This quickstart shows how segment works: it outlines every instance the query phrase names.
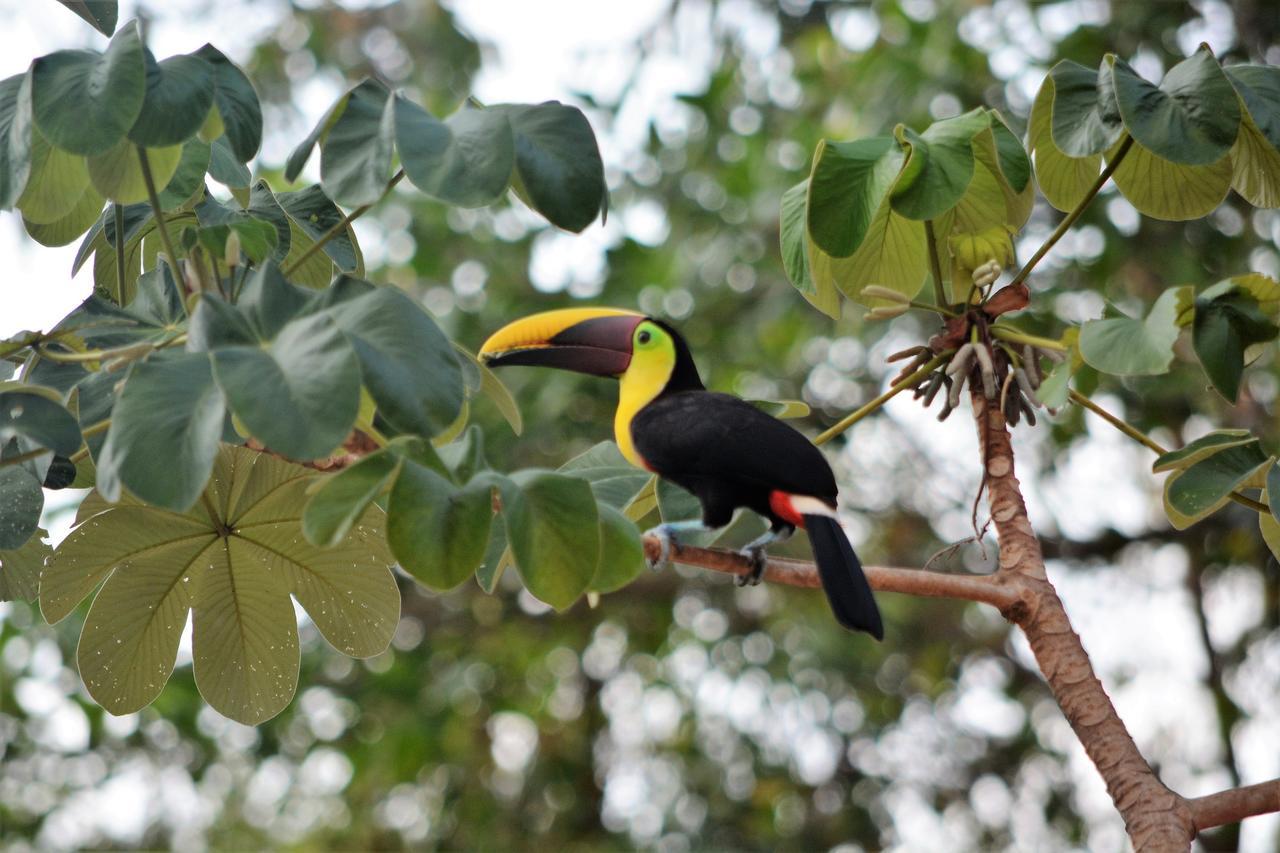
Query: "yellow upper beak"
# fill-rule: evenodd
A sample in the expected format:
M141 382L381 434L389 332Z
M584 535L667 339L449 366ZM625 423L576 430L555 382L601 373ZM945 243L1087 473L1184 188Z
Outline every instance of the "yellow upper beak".
M598 307L587 307L544 311L512 322L492 334L478 352L483 362L507 352L551 346L553 339L570 328L588 320L605 317L635 317L639 319L645 316L635 312L618 309Z

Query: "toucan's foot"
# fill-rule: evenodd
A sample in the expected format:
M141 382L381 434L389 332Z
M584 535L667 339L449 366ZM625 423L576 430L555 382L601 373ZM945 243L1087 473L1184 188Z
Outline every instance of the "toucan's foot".
M653 535L658 538L660 545L659 557L655 561L646 556L646 564L651 571L660 571L670 566L673 548L678 546L674 531L669 524L661 524L645 532L645 536Z
M751 568L749 572L737 576L736 582L739 587L754 586L760 583L768 561L764 546L747 546L740 553L751 561Z

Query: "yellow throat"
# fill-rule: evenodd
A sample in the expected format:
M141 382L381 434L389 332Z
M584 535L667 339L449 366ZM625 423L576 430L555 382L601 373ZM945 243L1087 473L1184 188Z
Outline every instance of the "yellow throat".
M633 355L627 370L620 377L620 389L618 406L615 415L615 440L624 457L634 466L647 470L652 470L636 449L632 437L631 425L635 416L661 393L670 379L676 365L676 349L670 334L654 323L645 321L637 326L633 339Z

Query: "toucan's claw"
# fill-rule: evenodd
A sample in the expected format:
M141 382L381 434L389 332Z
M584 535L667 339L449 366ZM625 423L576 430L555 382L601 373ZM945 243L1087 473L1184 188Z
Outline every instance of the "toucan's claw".
M741 553L751 561L751 568L749 572L737 576L736 582L739 587L754 586L760 583L768 561L765 549L759 546L754 547L748 546Z
M654 535L659 541L659 556L657 560L652 560L646 556L646 564L651 571L657 572L669 567L671 563L671 552L678 543L672 530L665 523L646 531L645 536Z

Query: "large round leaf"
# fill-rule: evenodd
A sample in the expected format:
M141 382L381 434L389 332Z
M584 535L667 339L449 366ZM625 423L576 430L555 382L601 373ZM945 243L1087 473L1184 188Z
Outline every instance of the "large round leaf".
M396 95L394 101L397 146L402 165L409 180L423 192L446 203L464 207L477 207L493 203L502 197L510 182L515 162L515 145L510 124L504 112L466 106L442 122L402 96Z
M16 203L26 219L37 224L50 224L64 218L74 210L89 185L89 175L84 158L53 147L37 132L32 137L30 174L23 191Z
M16 549L0 549L0 602L17 600L26 601L34 601L38 594L41 569L52 550L44 539L45 531L37 530L36 534L31 536L25 544Z
M22 465L11 464L0 467L0 551L20 548L28 541L37 529L44 501L41 482Z
M596 501L587 482L579 478L546 472L526 471L500 480L502 512L508 543L524 584L534 596L558 609L566 609L590 586L598 563L600 536Z
M598 507L600 515L600 551L598 565L590 585L593 591L608 593L624 587L644 571L646 562L640 533L634 522L613 506L602 505Z
M892 137L882 136L844 143L821 141L815 154L807 198L807 213L809 236L825 253L837 258L849 257L861 245L882 203L902 170L906 157Z
M31 75L27 73L0 80L0 210L7 210L15 205L25 186L31 169L32 126Z
M1079 336L1079 351L1085 362L1102 372L1114 375L1156 375L1166 373L1173 358L1173 348L1180 330L1176 321L1178 290L1170 289L1160 295L1146 319L1140 320L1124 316L1085 322Z
M1051 138L1054 145L1068 158L1084 158L1104 152L1117 142L1124 129L1115 95L1112 66L1106 61L1097 72L1069 60L1062 60L1052 68L1042 87L1048 86L1051 94Z
M303 519L303 529L308 541L320 546L329 547L344 539L375 499L387 489L399 472L401 462L398 456L386 450L381 450L364 457L354 464L325 479L322 486L308 500Z
M178 511L187 510L198 498L208 480L221 435L224 415L224 397L213 380L208 356L202 353L167 354L134 364L112 410L111 425L97 461L98 488L111 500L119 499L122 485L147 502Z
M42 224L34 223L24 217L24 226L29 236L42 245L52 247L62 246L70 244L92 227L99 218L104 202L103 197L91 186L87 186L75 206L64 216L52 222Z
M81 444L81 435L76 419L61 405L39 394L20 391L7 391L0 394L0 446L7 444L11 439L21 437L41 447L49 448L61 456L70 456L78 450Z
M1280 207L1280 67L1241 65L1223 69L1246 107L1237 140L1231 154L1234 169L1233 188L1253 205L1266 208Z
M215 84L214 103L220 115L224 128L224 134L231 150L241 162L247 162L255 156L261 144L262 132L262 117L259 99L250 81L243 71L212 45L207 44L194 53L213 67Z
M973 138L990 127L990 120L983 109L979 108L959 116L934 122L921 135L903 126L894 131L898 141L909 150L908 158L891 194L891 201L894 211L910 219L923 220L937 217L954 207L964 195L974 172Z
M196 55L177 55L158 62L148 54L146 90L143 106L127 137L136 144L148 147L166 147L180 144L195 136L205 121L213 105L216 86L213 65Z
M360 364L345 336L328 317L318 315L289 322L267 348L241 345L212 351L215 375L230 407L254 436L273 450L295 459L312 459L326 456L339 447L354 425L359 402Z
M276 194L276 201L292 222L310 241L318 241L331 229L339 224L344 218L343 214L327 196L318 184L298 191ZM326 243L322 250L340 271L360 275L363 265L351 228L348 224L344 229ZM300 240L293 240L293 250L301 254L308 246ZM290 263L286 261L285 268L290 269Z
M484 559L493 514L490 482L482 478L459 489L441 475L418 463L406 460L395 479L388 506L387 535L392 552L403 568L429 588L442 591L452 589L473 575Z
M92 155L107 151L123 139L141 111L146 91L146 69L145 52L137 23L119 29L104 54L87 50L63 50L36 59L32 65L33 114L36 125L52 144L73 154Z
M807 232L807 203L808 179L788 189L782 196L780 214L780 247L783 266L788 278L805 299L816 308L832 318L838 318L840 314L840 304L839 295L829 279L824 279L821 286L811 275L808 262L809 240Z
M386 188L394 148L395 114L388 89L378 81L367 79L349 92L345 108L331 126L321 148L321 167L322 185L327 195L338 203L354 207L373 203L382 195Z
M183 146L179 145L163 148L139 148L125 138L109 151L88 158L89 174L95 188L105 197L119 204L132 204L148 201L149 194L140 157L145 155L157 193L165 188L176 173L182 158Z
M1056 88L1053 75L1046 75L1032 107L1028 133L1028 144L1034 163L1036 179L1041 191L1050 204L1062 211L1071 210L1083 198L1097 178L1101 168L1101 156L1097 154L1074 157L1063 152L1054 141L1052 127Z
M1138 75L1126 62L1109 55L1103 65L1111 65L1117 105L1129 134L1158 158L1180 165L1204 166L1222 161L1235 142L1241 118L1236 92L1210 51L1204 47L1169 70L1158 88Z
M579 233L607 209L607 190L602 163L595 136L584 114L577 108L551 101L536 105L501 105L490 108L506 114L514 134L516 171L518 179L515 188L524 201L558 227Z
M867 302L861 291L867 286L874 284L895 290L909 297L914 297L924 285L928 268L928 252L923 223L906 218L895 211L887 198L869 225L866 236L858 250L848 258L832 258L811 242L809 246L808 261L811 276L819 290L834 286L851 299Z
M1135 141L1113 174L1113 180L1126 199L1143 214L1159 219L1177 221L1201 218L1214 210L1228 194L1233 178L1233 166L1229 155L1225 154L1215 163L1207 165L1181 165L1162 158ZM1108 162L1114 161L1118 148L1108 154Z

